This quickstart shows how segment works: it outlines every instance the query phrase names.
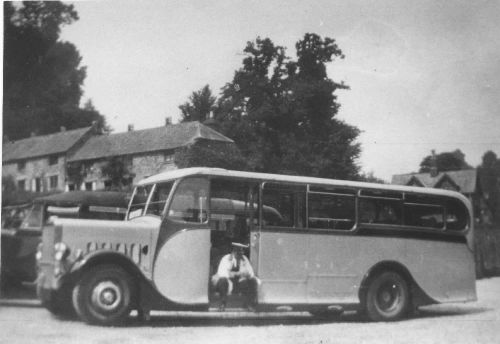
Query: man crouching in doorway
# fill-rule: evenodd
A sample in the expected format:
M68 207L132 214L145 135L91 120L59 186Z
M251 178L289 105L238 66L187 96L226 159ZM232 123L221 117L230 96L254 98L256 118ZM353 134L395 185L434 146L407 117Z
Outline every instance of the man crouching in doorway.
M218 267L217 272L212 278L212 284L221 297L221 303L219 309L223 312L225 309L228 295L231 295L232 291L236 288L245 296L245 306L251 311L255 311L255 307L257 302L257 290L259 282L247 257L243 254L243 250L249 246L233 242L232 245L232 252L222 257Z

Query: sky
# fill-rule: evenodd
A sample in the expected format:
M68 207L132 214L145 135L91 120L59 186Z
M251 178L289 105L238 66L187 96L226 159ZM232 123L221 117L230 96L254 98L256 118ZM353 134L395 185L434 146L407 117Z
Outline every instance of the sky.
M404 1L378 0L329 0L321 1L285 0L147 1L72 1L81 19L62 29L62 39L74 43L82 56L82 65L87 67L82 104L89 98L116 132L126 131L129 124L139 129L161 126L169 116L175 124L179 119L179 105L186 102L191 93L208 84L215 94L233 77L235 70L241 68L245 43L259 37L268 37L276 44L286 47L290 57L295 55L294 44L308 32L334 38L345 55L345 59L332 61L328 66L328 76L337 82L344 81L351 89L337 92L341 107L337 117L362 130L358 140L363 150L358 162L364 172L389 181L392 175L418 171L420 161L434 149L438 153L461 149L469 165L478 166L485 151L492 150L500 157L500 0L451 1L437 0Z

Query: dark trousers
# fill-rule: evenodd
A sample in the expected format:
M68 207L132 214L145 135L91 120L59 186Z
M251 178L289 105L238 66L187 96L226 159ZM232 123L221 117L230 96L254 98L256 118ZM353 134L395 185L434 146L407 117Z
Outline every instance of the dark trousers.
M245 297L245 302L246 306L255 306L257 302L257 294L258 282L256 278L252 277L253 278L238 280L232 280L233 284L233 293L241 292ZM215 286L216 291L220 294L222 302L225 306L229 289L229 282L228 278L220 277Z

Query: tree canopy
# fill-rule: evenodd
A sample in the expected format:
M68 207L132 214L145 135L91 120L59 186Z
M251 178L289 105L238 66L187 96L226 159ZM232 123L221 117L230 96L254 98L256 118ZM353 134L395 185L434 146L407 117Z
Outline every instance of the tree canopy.
M420 164L420 173L427 173L431 172L432 168L437 168L437 172L442 172L460 170L469 169L473 168L465 160L465 155L461 152L462 151L458 149L452 152L445 152L434 155L429 155L424 158Z
M269 38L258 38L252 42L248 42L244 50L245 56L242 62L242 67L235 72L233 80L225 85L214 108L214 118L204 122L234 140L247 162L246 168L257 171L339 178L356 178L359 170L356 161L360 152L360 146L355 142L360 130L336 118L339 107L335 91L348 88L342 83L335 82L327 76L327 64L338 58L345 58L333 39L321 37L315 34L306 34L296 45L296 61L286 55L286 49L273 43ZM184 121L190 120L190 116L183 116Z
M63 126L70 129L91 125L92 121L97 121L101 127L107 129L104 117L91 105L82 109L79 105L82 94L82 87L86 74L85 67L81 66L81 55L72 43L60 41L61 26L70 24L79 19L73 6L56 1L26 1L15 7L12 2L4 2L4 91L3 118L4 132L10 140L28 137L31 133L45 134L57 131Z
M479 178L485 199L485 202L492 214L493 219L496 223L500 223L500 160L493 151L487 151L482 158L482 162L478 169Z
M181 111L181 122L198 121L203 122L209 119L211 112L215 109L216 97L212 95L212 91L210 90L209 85L205 85L201 90L193 92L188 101L178 107Z

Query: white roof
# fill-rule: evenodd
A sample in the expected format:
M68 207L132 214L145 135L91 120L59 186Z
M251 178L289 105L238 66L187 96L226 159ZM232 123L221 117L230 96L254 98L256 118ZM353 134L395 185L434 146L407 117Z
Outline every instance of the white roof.
M423 193L433 195L437 195L448 196L468 201L466 197L457 192L448 190L396 185L361 182L321 178L300 176L262 173L229 170L218 168L192 167L192 168L178 169L161 173L144 179L137 184L140 185L150 184L172 180L195 175L205 175L225 177L232 177L248 179L297 183L332 185L343 187L367 188L380 190Z

